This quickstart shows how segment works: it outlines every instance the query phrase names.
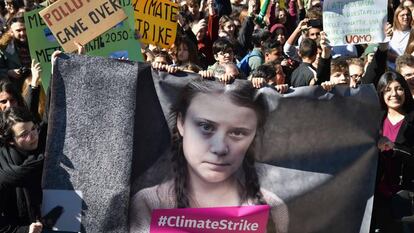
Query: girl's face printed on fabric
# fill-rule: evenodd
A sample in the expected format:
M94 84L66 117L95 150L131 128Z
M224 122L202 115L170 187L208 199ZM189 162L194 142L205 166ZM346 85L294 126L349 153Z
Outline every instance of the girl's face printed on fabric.
M183 43L178 46L177 55L177 59L182 62L187 62L189 59L189 54L188 47L184 44Z
M404 89L398 81L392 81L392 82L388 84L384 90L383 95L384 101L388 108L391 109L397 110L397 111L402 109L405 100L405 96Z
M32 151L38 148L39 131L38 126L34 124L34 123L30 121L31 122L19 122L15 123L12 127L13 137L13 141L10 143L13 145L18 149L25 151Z
M211 94L199 93L194 96L188 108L184 120L182 116L178 116L177 125L180 134L183 138L183 151L188 167L190 182L215 183L230 181L241 166L247 151L254 139L256 134L258 119L255 111L251 108L239 106L233 103L227 95L223 94Z

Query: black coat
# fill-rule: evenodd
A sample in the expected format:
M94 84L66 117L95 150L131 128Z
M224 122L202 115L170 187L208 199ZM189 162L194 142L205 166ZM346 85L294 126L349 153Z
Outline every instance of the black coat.
M401 158L401 167L400 172L401 180L400 185L401 183L401 188L407 190L414 191L414 111L413 111L406 115L404 119L395 141L394 150L394 156Z
M402 190L407 190L414 191L414 111L406 114L396 138L394 144L394 149L391 151L385 151L380 153L380 158L379 162L377 180L377 184L384 175L384 166L386 166L384 163L384 158L392 156L393 165L392 166L395 173L387 175L392 175L387 178L388 182L398 185L398 188ZM384 120L386 116L385 114Z
M42 198L41 181L43 168L45 136L47 126L43 125L39 135L39 143L37 151L28 152L20 151L14 147L9 145L5 145L0 148L0 232L23 232L27 233L29 230L29 225L40 218L40 210Z

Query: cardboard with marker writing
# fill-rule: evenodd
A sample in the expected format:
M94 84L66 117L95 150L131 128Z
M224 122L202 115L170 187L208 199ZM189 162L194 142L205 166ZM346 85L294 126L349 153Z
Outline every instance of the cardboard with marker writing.
M143 61L142 55L140 52L140 44L135 38L133 10L130 1L124 1L121 4L128 17L127 19L119 23L114 27L91 41L85 45L86 54L97 56L116 58L126 58L133 61ZM41 64L42 70L41 78L44 89L47 90L49 83L51 71L51 56L54 51L62 49L51 31L38 13L43 9L37 9L24 14L30 52L31 57Z
M167 0L135 0L133 4L135 13L135 26L141 37L140 39L143 43L156 45L165 48L171 47L174 43L176 35L177 29L177 15L179 12L178 4Z
M48 26L59 43L66 52L72 52L77 49L73 42L76 41L84 45L114 26L127 17L118 0L61 0L56 2L39 12L40 15L46 24Z

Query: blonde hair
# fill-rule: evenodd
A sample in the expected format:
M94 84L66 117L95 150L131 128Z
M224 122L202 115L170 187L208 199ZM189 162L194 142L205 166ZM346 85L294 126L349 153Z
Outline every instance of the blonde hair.
M402 31L402 27L398 19L399 14L404 10L407 10L410 15L411 19L410 27L411 29L412 17L412 13L409 7L406 7L401 4L400 4L395 11L394 15L393 24L393 29L399 30Z

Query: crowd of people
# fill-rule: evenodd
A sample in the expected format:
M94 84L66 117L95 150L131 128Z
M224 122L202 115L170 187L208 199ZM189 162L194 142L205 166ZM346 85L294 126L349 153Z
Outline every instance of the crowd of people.
M204 79L216 79L224 85L235 85L237 79L251 80L249 85L255 88L269 87L282 94L288 92L290 87L321 85L327 92L339 85L356 88L361 84L373 84L377 89L381 106L384 112L378 137L379 160L371 227L371 232L413 232L414 184L414 35L412 14L414 0L388 1L388 22L383 28L388 42L374 44L331 46L328 35L323 31L323 3L319 0L264 0L262 4L257 0L182 0L177 2L181 8L177 18L177 36L174 46L168 49L142 44L142 53L146 61L152 64L153 68L173 72L181 71L197 73ZM40 80L42 67L30 57L23 13L48 4L29 0L6 0L0 3L0 23L3 28L0 41L0 232L41 232L44 224L41 220L40 209L42 192L40 188L47 128L47 99ZM188 188L182 177L193 177L197 170L192 168L192 160L185 150L184 130L188 132L186 113L195 111L191 101L202 101L193 94L183 108L177 123L177 137L184 141L184 153L180 149L174 163L188 164L189 168L182 170L173 181ZM264 203L270 196L257 185L251 188L248 183L239 185L247 188L246 193L239 197L233 196L235 203ZM243 163L254 163L254 159L247 151L255 135L257 125L262 122L257 119L252 122L254 130L247 130L230 134L234 140L246 137L250 140L242 152L246 158L238 164L244 169L251 168ZM190 198L176 185L177 196L169 207L180 207L203 206L200 198ZM201 122L199 128L205 137L216 137L215 126ZM226 148L216 148L219 156L230 153ZM231 177L238 167L228 173L221 181ZM259 110L249 106L252 115ZM140 200L148 197L142 194L136 197ZM213 85L210 89L223 89ZM231 100L228 105L236 109ZM229 101L223 93L224 102ZM248 170L252 175L256 171ZM259 182L255 178L251 183ZM80 44L79 51L83 51Z

